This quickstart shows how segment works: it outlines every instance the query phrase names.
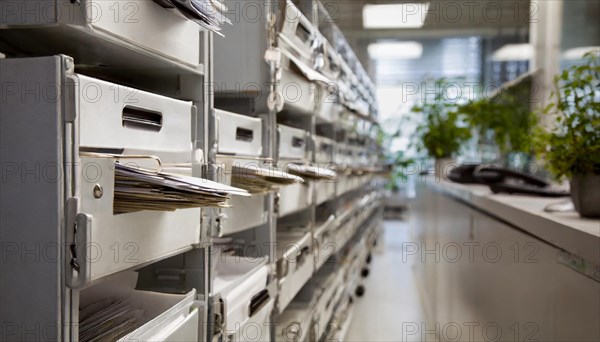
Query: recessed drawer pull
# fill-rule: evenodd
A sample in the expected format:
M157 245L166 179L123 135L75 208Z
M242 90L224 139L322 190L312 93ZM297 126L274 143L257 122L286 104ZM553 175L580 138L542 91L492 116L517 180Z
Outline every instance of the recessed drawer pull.
M128 106L123 108L122 117L122 123L123 127L159 132L162 127L162 113L145 109Z
M270 298L269 293L267 289L264 289L257 294L251 299L250 306L249 316L251 317L257 312L267 303Z
M239 141L252 142L254 133L253 130L247 129L240 127L239 126L236 130L236 140Z
M292 140L292 146L297 148L301 148L305 146L304 145L305 142L303 138L293 137Z

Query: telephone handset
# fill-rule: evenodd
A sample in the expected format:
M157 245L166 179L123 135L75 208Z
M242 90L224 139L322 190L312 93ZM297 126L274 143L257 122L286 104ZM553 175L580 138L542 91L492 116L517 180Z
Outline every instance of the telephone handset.
M483 184L489 185L492 192L497 193L522 194L546 197L559 197L568 196L569 192L551 187L551 184L543 179L526 173L484 164L465 164L451 170L448 176L450 180L460 183Z

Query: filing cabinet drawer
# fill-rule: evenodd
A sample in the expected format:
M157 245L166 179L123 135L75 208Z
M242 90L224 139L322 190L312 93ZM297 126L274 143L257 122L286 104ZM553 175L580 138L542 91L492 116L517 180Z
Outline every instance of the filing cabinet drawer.
M332 214L328 220L320 224L316 229L314 233L315 261L315 269L318 270L322 267L329 258L337 253L342 246L337 245L335 239L338 221L337 222Z
M226 215L226 219L222 223L223 235L231 234L262 225L267 223L267 212L265 206L265 196L263 195L254 194L252 197L241 197L237 196L230 199L231 207L222 209L222 213Z
M81 287L95 280L132 267L179 253L200 242L200 208L180 209L172 212L164 211L141 211L115 215L113 209L115 186L114 160L109 158L91 158L83 157L81 161L80 212L89 216L91 225L85 228L79 227L76 235L79 242L88 247L84 257L78 257L78 261L86 264L86 274L78 274L77 283L72 284L73 287Z
M282 70L280 84L278 88L284 102L284 107L308 115L313 115L315 107L315 76L320 79L325 78L313 69L314 62L313 55L314 46L317 35L316 30L310 22L290 0L286 0L281 26L281 30L278 35L278 45L282 53Z
M308 62L312 60L313 52L313 46L318 33L318 31L304 15L294 4L291 0L285 0L285 10L281 24L281 30L279 33L279 38L280 42L279 46L293 52L306 62L309 66L313 64Z
M348 177L349 176L343 175L338 176L338 177L336 189L336 196L339 196L343 194L349 190Z
M284 310L294 297L311 277L314 270L314 258L311 232L291 231L284 232L278 230L277 235L278 262L277 263L279 283L279 294L277 307L280 312Z
M302 76L291 67L285 69L283 69L280 82L279 91L284 102L284 108L292 111L307 115L313 115L315 108L315 85L304 76Z
M127 65L131 69L160 65L166 69L169 63L177 62L194 69L201 65L201 31L198 25L171 10L166 9L152 1L142 0L116 0L112 1L94 0L81 0L81 3L58 0L44 1L45 5L37 8L43 15L23 15L26 11L36 7L29 1L13 1L14 11L7 9L7 13L0 18L0 24L6 24L8 31L20 31L15 35L9 32L8 39L25 46L30 52L38 55L64 53L68 54L78 59L80 63L93 66L97 63L108 63L111 67ZM161 59L163 64L146 64L145 56L154 59ZM28 44L35 39L43 40L45 44ZM81 43L86 43L92 46L81 48Z
M336 194L336 188L337 180L323 180L315 183L316 193L316 204L318 205L324 202L334 198Z
M270 329L272 325L270 321L271 314L275 303L275 299L268 299L270 300L243 325L233 334L228 337L229 341L243 341L250 340L258 342L271 342L271 336Z
M221 110L215 110L218 122L218 153L222 154L260 157L262 154L262 120L260 119L232 113Z
M131 42L143 49L180 61L191 66L197 66L200 61L200 29L198 25L171 11L165 9L152 1L138 0L126 0L106 1L100 0L83 0L82 8L95 8L103 15L87 16L87 24L91 26L96 33L109 35L125 42ZM115 6L121 8L121 15L133 17L115 20ZM132 25L132 19L137 23Z
M146 154L159 156L163 162L172 163L181 163L190 162L192 157L192 130L191 123L195 116L195 108L191 102L181 101L81 75L75 75L73 80L76 90L77 102L73 104L78 113L79 121L79 147L101 150L119 151L123 149L123 154Z
M320 313L315 323L318 329L324 329L330 321L333 315L334 310L341 297L343 294L344 284L343 279L344 273L340 270L332 270L332 272L325 280L323 276L316 279L320 282L321 292L317 301L315 311Z
M312 204L313 193L315 185L315 182L307 182L303 183L298 183L283 187L279 191L279 217L284 216L301 210L306 208Z
M74 109L78 131L74 136L79 137L80 162L76 171L80 215L87 217L85 230L73 232L74 243L82 243L86 246L84 258L76 258L84 267L68 285L75 287L84 287L92 281L129 268L178 253L199 242L200 234L200 208L182 209L171 211L143 210L131 213L115 214L115 159L101 152L109 151L120 155L118 161L128 166L154 169L159 167L151 158L137 159L136 156L154 156L159 158L165 168L167 164L188 165L188 171L198 159L198 152L192 149L192 122L195 117L195 109L191 102L184 102L81 75L76 74L71 78L74 97L65 106ZM84 154L87 150L100 154Z
M317 85L316 88L316 100L317 104L316 109L316 114L319 119L325 122L331 123L336 122L341 111L341 106L338 102L338 98L337 97L338 91L335 87L328 85Z
M173 294L160 292L136 290L137 272L126 272L81 291L75 309L79 312L78 319L79 340L85 341L102 336L104 340L115 340L120 342L131 341L196 341L200 340L201 323L204 319L203 314L203 307L206 303L196 300L197 293L194 289L184 294ZM117 323L122 321L127 323Z
M195 342L199 340L200 325L203 321L201 317L199 302L194 302L195 292L194 290L179 302L142 326L124 337L118 340L119 342L152 341L178 342L183 341ZM142 297L141 299L153 303L161 297L173 297L178 295L172 295L147 292L147 298ZM155 311L156 307L150 308L146 311ZM134 291L141 294L145 291Z
M270 313L274 302L267 289L267 282L269 271L266 258L253 258L233 256L227 256L219 261L216 267L216 272L214 276L214 295L219 297L223 304L222 312L223 316L223 333L227 336L238 336L245 331L244 326L250 324L262 327Z
M277 316L277 320L275 326L275 342L300 342L309 341L309 333L314 312L314 308L310 308L310 303L293 301L286 309L285 311Z
M330 163L334 162L335 142L334 140L325 137L319 136L315 136L313 137L315 144L315 161L318 163Z
M354 150L350 145L341 143L336 143L336 150L335 161L339 169L344 169L347 167L351 166L354 161Z
M290 127L283 125L278 125L279 135L279 156L281 159L296 160L305 160L307 157L307 144L309 137L309 133L301 129Z

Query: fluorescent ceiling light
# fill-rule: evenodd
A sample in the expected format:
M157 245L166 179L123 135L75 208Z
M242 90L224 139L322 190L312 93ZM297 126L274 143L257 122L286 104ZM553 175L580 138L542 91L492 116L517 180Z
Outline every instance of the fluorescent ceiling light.
M596 54L600 54L600 46L589 46L585 47L579 47L566 50L562 55L562 58L566 60L579 60L583 59L585 54L589 52L595 52Z
M532 44L507 44L502 47L494 52L491 58L495 61L503 62L504 61L515 61L530 60L533 56L534 50Z
M371 59L417 59L421 57L423 52L423 47L421 43L412 41L405 42L382 42L369 44L368 48L368 52Z
M369 29L400 28L419 28L423 27L428 8L429 8L429 3L405 3L401 4L377 5L365 5L363 8L363 27Z

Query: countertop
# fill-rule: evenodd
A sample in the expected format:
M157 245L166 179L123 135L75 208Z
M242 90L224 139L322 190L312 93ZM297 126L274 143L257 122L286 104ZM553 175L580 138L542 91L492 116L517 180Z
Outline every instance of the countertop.
M493 194L487 185L465 185L437 179L433 177L423 179L431 189L449 195L467 203L472 206L558 247L594 263L600 266L600 219L589 219L581 218L577 212L548 213L543 210L548 204L567 201L569 197L561 198L548 198L518 195L498 194Z

